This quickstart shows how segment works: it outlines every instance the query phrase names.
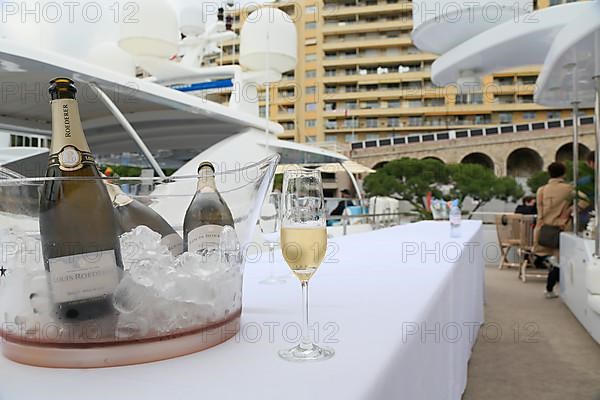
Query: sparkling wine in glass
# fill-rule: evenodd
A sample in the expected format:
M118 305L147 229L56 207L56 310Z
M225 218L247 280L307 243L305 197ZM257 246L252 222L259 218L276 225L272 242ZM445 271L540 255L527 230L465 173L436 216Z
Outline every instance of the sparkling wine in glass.
M280 358L291 361L308 361L325 360L334 356L334 350L326 347L320 347L310 339L309 318L308 283L324 259L327 245L326 214L320 171L307 169L294 169L285 172L281 205L281 248L284 259L292 271L301 282L302 292L302 300L303 328L301 342L292 348L279 351Z

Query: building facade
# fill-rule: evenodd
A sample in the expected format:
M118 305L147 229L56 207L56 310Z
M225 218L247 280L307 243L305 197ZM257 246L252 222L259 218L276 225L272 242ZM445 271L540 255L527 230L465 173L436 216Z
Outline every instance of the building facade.
M419 51L411 42L412 20L412 2L400 0L300 0L292 2L277 2L272 4L286 12L295 23L298 34L298 63L295 70L285 74L282 81L271 85L270 119L280 123L285 129L279 138L298 142L326 144L343 147L351 142L402 136L416 133L481 127L568 118L571 112L567 109L549 109L532 103L539 69L534 66L496 74L484 78L480 87L462 91L453 86L437 87L432 83L430 69L436 55ZM239 39L223 44L223 54L212 61L218 64L238 63ZM256 6L230 10L234 17L234 28L238 33L247 16ZM264 116L264 93L261 94L261 111ZM551 4L543 1L537 4L543 8Z

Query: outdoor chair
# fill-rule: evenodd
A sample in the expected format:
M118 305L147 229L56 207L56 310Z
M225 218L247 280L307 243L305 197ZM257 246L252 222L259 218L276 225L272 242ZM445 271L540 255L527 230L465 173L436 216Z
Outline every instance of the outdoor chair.
M501 249L501 260L499 265L499 269L515 267L519 268L521 263L509 260L509 254L512 248L518 251L520 244L520 224L521 214L503 214L496 216L496 226L498 239Z
M519 279L525 283L527 279L532 277L539 278L546 278L549 270L540 269L536 269L534 263L535 257L547 255L545 254L535 254L535 243L534 232L536 221L536 216L532 215L522 215L520 219L520 235L519 254L521 262L519 269Z

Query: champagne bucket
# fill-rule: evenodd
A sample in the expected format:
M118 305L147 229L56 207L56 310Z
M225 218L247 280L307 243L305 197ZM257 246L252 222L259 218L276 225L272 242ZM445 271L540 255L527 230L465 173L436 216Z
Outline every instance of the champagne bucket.
M264 199L270 191L279 156L274 155L255 163L232 168L216 163L214 177L219 194L230 209L235 226L224 230L215 240L219 244L207 251L180 254L183 223L186 210L196 192L198 177L174 175L167 178L117 178L113 177L25 178L0 169L0 321L1 348L5 357L24 364L65 368L90 368L134 364L170 358L203 350L226 341L237 334L242 310L242 286L245 255L252 246L251 242ZM97 185L99 180L120 189L118 197L112 199L114 213L89 220L94 221L110 220L117 224L119 212L133 200L143 210L152 210L174 233L168 236L152 229L153 223L142 218L121 231L116 242L120 247L111 264L106 257L63 257L58 261L48 261L44 244L48 241L40 231L40 199L48 185L77 184L78 190L85 191L87 185ZM65 317L61 310L64 304L75 304L83 310L100 296L111 306L89 317ZM84 224L88 232L103 231L84 221L70 220L68 211L60 225L63 232L78 224ZM96 284L102 293L82 289L77 285L80 278ZM80 204L92 216L96 211L85 204ZM86 243L93 255L94 243ZM51 239L64 245L59 237ZM99 244L107 238L97 237Z

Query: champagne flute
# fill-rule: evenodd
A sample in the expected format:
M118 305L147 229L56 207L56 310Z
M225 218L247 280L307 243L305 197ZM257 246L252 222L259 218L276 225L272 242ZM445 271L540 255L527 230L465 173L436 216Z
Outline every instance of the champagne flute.
M279 356L285 360L294 361L304 361L325 360L334 356L334 350L330 348L320 347L310 339L309 322L308 282L320 265L324 258L327 246L326 213L320 171L307 169L294 169L285 172L284 177L281 210L281 248L284 259L292 271L301 282L303 307L302 308L303 322L301 342L292 348L279 351Z
M279 225L280 219L279 215L280 193L271 193L263 206L259 220L259 226L266 244L269 246L269 258L274 254L275 245L279 244ZM272 268L271 267L268 277L258 283L271 285L276 284L284 284L287 280L287 276L275 276Z

